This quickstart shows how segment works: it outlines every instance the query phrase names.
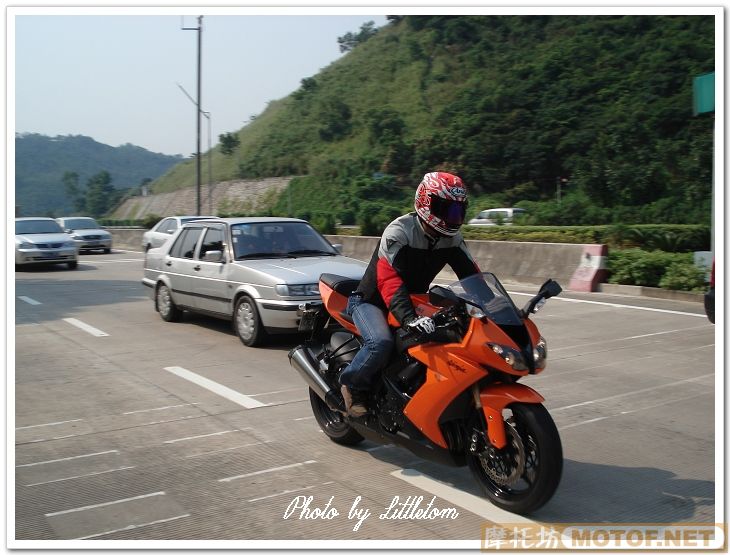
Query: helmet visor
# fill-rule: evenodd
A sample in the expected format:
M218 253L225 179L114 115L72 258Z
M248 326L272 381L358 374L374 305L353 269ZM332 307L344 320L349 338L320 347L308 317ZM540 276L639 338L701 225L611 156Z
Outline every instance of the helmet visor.
M457 228L463 224L465 218L467 206L467 201L458 201L450 199L446 199L434 194L430 194L430 212L436 217L444 221L448 228Z

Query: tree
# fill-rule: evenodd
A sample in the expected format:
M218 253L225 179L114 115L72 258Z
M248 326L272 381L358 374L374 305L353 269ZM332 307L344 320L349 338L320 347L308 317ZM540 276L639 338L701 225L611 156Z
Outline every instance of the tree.
M232 132L219 135L219 140L221 144L221 151L224 155L228 156L232 155L235 151L240 145L240 140L237 134Z
M99 217L105 214L111 208L113 204L118 198L116 191L111 183L112 179L110 175L107 171L101 171L89 179L87 183L85 204L86 210L92 217Z
M374 28L374 21L370 21L363 24L360 29L360 32L356 34L349 32L337 39L341 53L350 51L359 44L365 42L377 33L377 29Z
M67 196L72 200L75 210L82 212L85 208L85 200L84 191L81 190L79 186L79 176L77 172L66 171L62 177L62 181L64 185Z

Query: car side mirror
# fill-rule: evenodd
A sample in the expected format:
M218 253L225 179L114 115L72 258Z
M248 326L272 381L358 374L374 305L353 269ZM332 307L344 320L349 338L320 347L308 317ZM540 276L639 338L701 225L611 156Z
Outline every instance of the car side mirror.
M342 254L342 249L343 245L341 244L332 244L332 247L340 254Z
M223 252L219 250L211 250L205 252L203 256L203 261L210 262L223 262Z

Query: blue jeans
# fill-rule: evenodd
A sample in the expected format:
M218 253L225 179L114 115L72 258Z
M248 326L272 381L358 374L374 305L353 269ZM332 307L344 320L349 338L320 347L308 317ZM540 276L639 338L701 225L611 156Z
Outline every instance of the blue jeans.
M363 346L345 370L341 373L339 378L340 384L345 385L354 390L369 390L377 373L389 362L394 343L394 339L383 311L374 305L367 303L356 297L352 297L348 300L347 313L351 315L356 326L364 342Z

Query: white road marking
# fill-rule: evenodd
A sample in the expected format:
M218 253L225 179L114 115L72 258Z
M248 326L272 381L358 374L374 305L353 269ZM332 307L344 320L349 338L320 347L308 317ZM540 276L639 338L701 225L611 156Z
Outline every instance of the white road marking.
M15 430L27 429L32 428L48 426L54 426L63 424L67 423L83 421L83 419L72 419L74 420L62 421L33 425L20 427L16 427Z
M224 452L230 451L252 446L257 446L274 442L267 439L267 441L251 443L241 445L227 448L210 451L195 454L186 456L185 458L194 458L202 456Z
M163 442L165 444L171 444L179 442L192 440L202 438L221 435L238 432L240 430L228 430L214 433L192 436L185 437L172 440L168 440Z
M254 397L270 395L286 392L295 391L301 391L302 387L298 388L293 388L268 392L255 394L250 395L250 397Z
M477 515L493 523L526 524L535 524L537 522L499 508L483 498L466 492L425 475L413 469L406 468L391 472L391 475L407 482L423 490Z
M124 415L134 414L147 412L164 410L181 407L188 406L197 405L200 403L188 403L184 404L168 406L132 411L121 413Z
M104 532L82 537L74 538L72 539L79 540L84 540L99 537L113 533L131 530L149 526L168 522L191 516L189 514L182 515L141 524L131 525L122 528Z
M615 308L620 308L640 310L689 316L706 319L706 314L692 313L647 307L599 301L595 301L562 297L552 297L549 302L556 301L592 304L605 306ZM536 294L511 291L507 291L510 296L515 295L534 297ZM454 283L454 281L440 278L435 280L443 283L450 284Z
M316 417L312 416L308 416L308 417L295 418L294 421L301 421L306 420L313 419Z
M128 259L106 260L103 261L99 260L87 261L91 264L109 264L129 262L144 262L144 258L139 258L137 259ZM86 260L83 262L87 262Z
M261 497L249 499L248 502L253 502L257 501L271 498L287 494L308 490L318 486L313 485L291 490L285 490L281 492Z
M257 408L267 406L267 405L220 384L209 379L194 373L184 368L175 366L176 367L166 367L164 369L182 378L192 382L246 408Z
M99 337L103 337L110 335L81 321L74 318L64 318L63 320L68 323L94 336Z
M26 296L18 296L18 300L19 299L31 305L41 305L42 303Z
M692 382L714 376L714 374L705 374L698 377L675 381L670 383L660 385L641 389L634 390L627 392L606 397L595 399L561 407L551 408L550 411L554 412L589 405L595 403L641 393Z
M71 435L57 436L55 437L38 439L25 442L21 442L16 444L17 445L21 445L25 444L42 442L47 441L57 440L69 438L78 436L76 435L78 434L69 434Z
M217 480L220 482L228 482L242 478L263 474L268 473L275 472L281 470L298 467L309 464L316 463L315 459L302 462L291 464L253 472L221 479Z
M136 500L157 496L165 495L165 492L161 491L148 494L118 500L99 504L91 505L45 514L46 517L50 517L93 509Z
M200 416L194 415L190 415L192 416L187 416L185 417L165 420L148 422L147 423L139 424L137 427L154 425L162 423L176 422L187 419L193 419L200 418Z
M635 409L620 412L579 422L571 424L558 426L560 431L571 428L607 419L630 414L637 412L654 408L665 405L684 401L705 395L706 394L697 394L689 396L670 400L646 406L642 406Z
M550 301L554 300L564 302L581 303L605 306L613 308L630 309L654 312L680 315L696 317L706 319L706 315L703 313L693 313L648 307L639 306L588 300L560 297L552 297ZM513 292L507 292L511 295L522 295L531 297L535 295L525 293Z
M119 453L119 450L107 450L109 451L99 452L93 453L64 458L37 462L18 465L16 465L16 468L36 466L41 465L78 459L97 456L114 453Z
M69 477L31 484L27 484L26 487L31 487L70 480L76 479L95 476L124 470L136 468L135 466L128 466L104 471L96 472L80 475L73 476Z
M645 334L605 340L569 346L549 349L551 353L563 350L580 348L598 344L605 344L611 342L633 340L656 336L699 329L706 329L706 326L692 326L694 327L670 330Z

